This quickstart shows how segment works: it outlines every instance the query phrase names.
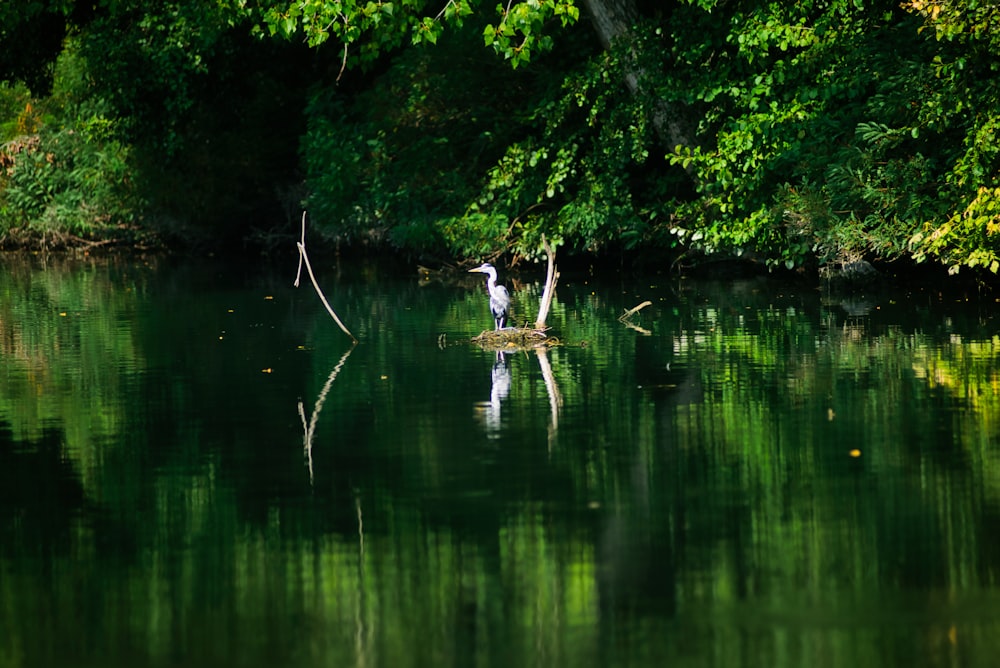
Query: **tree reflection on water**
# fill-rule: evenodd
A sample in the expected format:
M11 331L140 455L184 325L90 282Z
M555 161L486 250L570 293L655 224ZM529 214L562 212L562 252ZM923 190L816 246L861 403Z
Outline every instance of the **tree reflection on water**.
M320 278L361 342L351 349L312 299L281 287L285 278L227 272L228 284L210 270L93 264L73 267L12 267L0 276L0 425L0 665L428 665L658 665L681 662L733 665L990 665L1000 648L995 564L1000 563L997 431L1000 343L991 305L926 293L872 295L864 311L850 310L827 295L761 281L619 285L563 283L549 319L566 346L499 357L464 343L436 346L441 334L466 342L481 310L480 296L444 286L422 288L372 272ZM651 300L630 329L615 319L624 308Z

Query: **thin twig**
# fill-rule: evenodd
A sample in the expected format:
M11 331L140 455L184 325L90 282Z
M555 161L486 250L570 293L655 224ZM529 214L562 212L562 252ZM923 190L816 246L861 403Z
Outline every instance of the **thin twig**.
M348 44L345 42L343 50L343 56L341 66L335 81L337 83L339 83L346 69L347 60L348 56Z
M449 6L453 5L455 0L448 0L444 6L440 11L434 18L435 21L439 20L445 13Z

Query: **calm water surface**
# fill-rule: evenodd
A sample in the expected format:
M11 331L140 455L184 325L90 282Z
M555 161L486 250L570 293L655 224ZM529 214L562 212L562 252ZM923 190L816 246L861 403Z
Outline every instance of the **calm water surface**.
M546 351L497 355L467 342L491 323L482 285L401 279L377 268L318 267L321 284L360 343L352 348L308 286L293 290L294 258L278 271L212 264L4 261L0 275L0 668L28 666L993 666L1000 651L1000 306L991 299L915 291L836 298L821 291L753 281L703 283L666 278L562 281L549 322L565 345ZM515 321L533 320L539 286L515 284ZM617 316L646 299L654 303L625 324Z

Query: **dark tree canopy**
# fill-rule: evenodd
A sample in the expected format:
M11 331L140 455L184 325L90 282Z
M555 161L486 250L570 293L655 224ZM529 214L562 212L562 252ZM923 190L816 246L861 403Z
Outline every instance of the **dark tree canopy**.
M748 257L786 267L899 258L1000 270L998 154L1000 11L987 2L812 0L796 3L718 0L524 0L501 3L466 0L220 2L13 2L0 5L0 124L5 142L0 177L0 225L6 232L63 229L98 236L160 224L160 229L186 237L267 236L295 220L304 203L325 235L344 242L384 245L439 257L537 254L542 234L583 254L618 248Z

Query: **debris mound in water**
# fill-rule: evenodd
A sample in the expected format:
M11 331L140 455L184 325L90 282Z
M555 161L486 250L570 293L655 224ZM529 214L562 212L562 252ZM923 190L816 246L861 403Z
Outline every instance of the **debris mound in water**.
M559 340L546 334L547 328L536 329L532 328L507 327L499 330L486 330L471 340L487 350L506 350L529 349L559 345Z

